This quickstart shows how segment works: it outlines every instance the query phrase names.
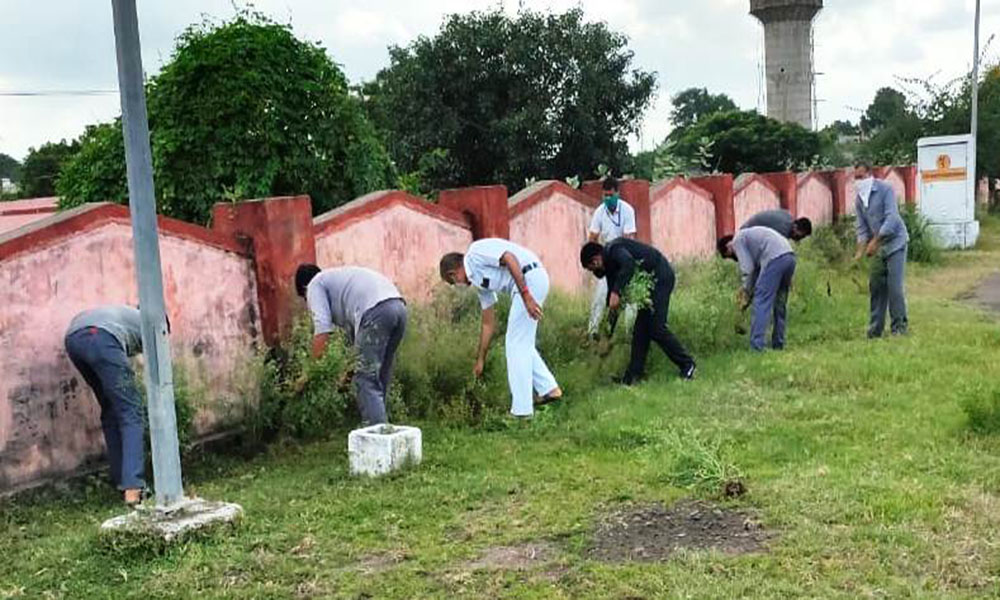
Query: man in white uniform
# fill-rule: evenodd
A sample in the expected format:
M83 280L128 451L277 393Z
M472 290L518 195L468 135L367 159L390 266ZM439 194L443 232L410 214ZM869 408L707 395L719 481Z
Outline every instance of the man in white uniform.
M634 208L619 197L617 180L609 176L603 181L603 202L594 212L589 229L588 241L600 243L605 246L610 242L621 237L635 239L637 230ZM597 280L592 300L588 332L591 336L595 336L598 332L603 315L608 294L608 286L606 278L602 277ZM626 321L631 321L631 314L626 314Z
M542 405L559 399L563 395L560 387L535 347L538 322L542 317L542 306L549 290L549 277L536 254L505 239L487 238L472 243L465 254L451 253L444 255L440 262L440 274L445 283L470 285L477 288L482 309L481 333L474 374L478 378L482 373L495 325L495 308L498 292L509 293L512 298L505 341L505 349L509 386L512 396L511 413L517 417L530 417L533 413L532 389L542 398Z

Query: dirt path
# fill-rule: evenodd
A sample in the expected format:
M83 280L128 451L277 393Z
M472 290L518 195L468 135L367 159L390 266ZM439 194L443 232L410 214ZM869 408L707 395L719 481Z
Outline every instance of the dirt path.
M971 300L988 309L995 312L1000 313L1000 273L995 273L982 281L972 293Z

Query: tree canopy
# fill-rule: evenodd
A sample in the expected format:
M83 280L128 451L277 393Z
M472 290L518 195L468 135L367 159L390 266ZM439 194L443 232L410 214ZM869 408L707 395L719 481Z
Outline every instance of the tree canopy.
M679 138L687 128L716 113L734 111L739 109L731 98L724 94L712 94L705 88L690 88L684 90L672 97L673 108L670 114L670 118L676 132L675 139Z
M30 148L21 168L19 186L19 192L22 197L47 197L56 195L56 181L64 164L75 154L79 146L76 142L69 143L64 141L47 143L37 148Z
M407 47L390 48L390 65L362 88L366 105L401 173L420 175L428 188L499 183L518 190L528 178L562 178L575 175L589 176L600 163L619 171L627 156L627 136L637 130L655 89L655 75L635 68L625 35L610 30L604 23L587 23L580 8L560 14L544 14L523 10L514 18L499 9L449 16L436 36L419 38Z
M194 222L206 222L216 201L288 194L310 193L315 211L325 211L365 193L389 186L395 181L391 163L357 99L349 93L347 80L321 47L296 39L288 26L277 24L255 13L244 12L228 23L193 25L180 36L171 59L146 88L158 205L162 213ZM60 178L59 189L64 205L103 200L121 200L126 197L121 133L117 124L92 126L81 139L81 149Z
M749 172L771 172L807 168L815 162L823 150L821 136L795 123L784 123L764 116L754 111L731 111L712 115L689 127L676 143L674 153L689 160L698 160L706 145L711 148L711 170L738 174Z
M20 177L21 163L12 157L4 153L0 153L0 178L5 178L15 182L19 181Z

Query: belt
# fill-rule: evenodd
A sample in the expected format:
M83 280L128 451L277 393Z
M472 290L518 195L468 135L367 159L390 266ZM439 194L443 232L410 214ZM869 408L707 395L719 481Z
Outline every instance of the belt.
M522 274L526 274L536 268L540 268L541 264L534 262L521 267Z

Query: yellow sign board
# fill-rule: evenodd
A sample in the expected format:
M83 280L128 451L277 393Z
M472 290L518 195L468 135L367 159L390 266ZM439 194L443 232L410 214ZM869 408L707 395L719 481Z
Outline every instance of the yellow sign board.
M951 168L951 158L946 154L942 154L937 157L935 170L925 170L921 171L921 179L926 182L945 181L961 181L967 178L968 173L966 168Z

